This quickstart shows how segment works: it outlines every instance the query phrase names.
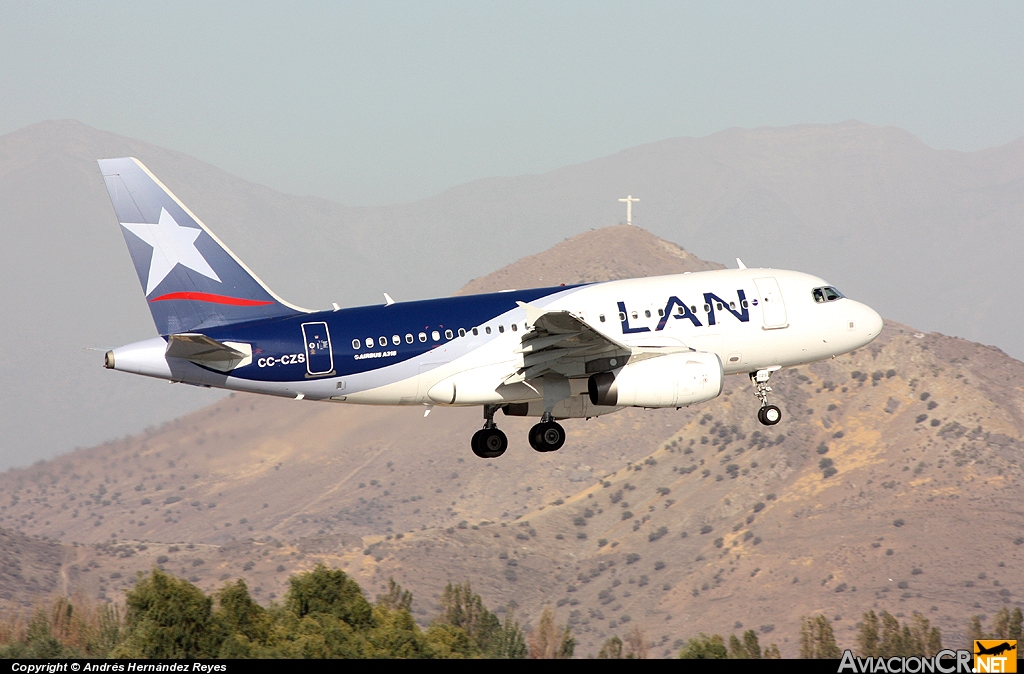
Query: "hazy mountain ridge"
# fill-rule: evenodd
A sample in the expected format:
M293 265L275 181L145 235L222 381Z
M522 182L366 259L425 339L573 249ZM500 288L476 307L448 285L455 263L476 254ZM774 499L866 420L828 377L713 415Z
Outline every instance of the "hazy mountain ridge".
M226 577L244 576L263 602L283 593L288 574L325 560L352 573L372 597L391 575L415 593L417 618L427 619L445 582L469 579L492 607L514 600L527 623L549 602L580 637L580 654L595 653L602 639L640 624L657 645L657 655L698 631L731 632L737 620L793 655L799 615L822 612L835 620L840 645L849 645L859 613L872 607L897 613L924 612L955 645L970 613L993 613L1005 602L1019 604L1024 593L1019 492L1024 434L1024 365L993 348L888 323L879 340L852 355L777 374L771 382L785 415L782 425L767 430L755 421L756 402L746 379L731 376L721 399L681 411L626 411L596 420L565 422L570 439L561 451L543 456L529 449L524 436L532 420L497 417L513 446L500 460L482 461L469 454L468 437L481 423L478 410L437 409L425 420L421 410L319 405L239 394L143 434L0 475L0 526L80 544L62 567L70 587L113 598L129 584L135 570L158 564L211 590ZM559 255L539 254L472 283L482 288L531 285L552 269L567 280L593 280L590 267L614 258L647 272L685 271L695 261L644 231L614 227L587 233L560 244Z

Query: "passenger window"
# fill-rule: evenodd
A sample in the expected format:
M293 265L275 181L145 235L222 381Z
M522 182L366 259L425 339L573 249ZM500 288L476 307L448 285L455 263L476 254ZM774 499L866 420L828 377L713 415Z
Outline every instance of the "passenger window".
M367 338L366 337L365 342L367 348L373 348L374 344L374 342L372 338Z
M710 305L708 304L704 304L703 308L705 313L710 313L711 309Z
M399 335L393 335L392 337L392 341L393 345L398 345L401 343L401 339Z
M378 342L381 347L387 346L388 342L388 340L386 336L380 336Z
M721 302L717 302L716 305L717 310L719 311L723 310L723 305Z
M510 327L511 327L512 331L515 332L519 329L518 328L517 324L513 323Z
M465 337L466 335L466 330L462 328L461 327L458 331L459 338L460 337Z
M503 325L499 325L498 328L499 333L504 333L505 330Z
M405 337L405 339L406 343L411 344L414 342L414 338L412 334L411 333L407 333Z
M618 315L620 323L621 322L625 322L626 320L626 314L620 311Z
M418 335L419 340L421 343L427 341L427 336L425 332L420 332Z
M659 317L663 317L664 315L664 310L659 308L657 314L658 312Z
M432 339L436 342L440 340L440 334L438 331L434 330L431 334Z
M486 334L491 334L491 329L488 325L485 329Z
M360 348L361 344L359 339L353 339L352 342L352 346L354 350L358 350Z
M690 308L691 312L695 314L697 310L696 305L692 305Z
M445 331L445 337L448 341L449 340L453 339L453 331L449 329Z
M676 310L677 315L681 316L685 314L685 308L682 306L678 306L677 305Z
M472 330L473 336L477 336L479 335L479 331L477 327L472 328Z
M748 301L744 299L741 303L742 308L746 309L749 305L748 306Z
M730 302L729 305L730 309L735 309L735 302Z
M638 319L638 313L637 311L633 311L632 314L632 318L634 319Z
M605 316L604 314L600 314L599 317L600 322L605 322L606 320Z
M651 313L650 310L645 310L645 315L648 319L649 318L651 317Z

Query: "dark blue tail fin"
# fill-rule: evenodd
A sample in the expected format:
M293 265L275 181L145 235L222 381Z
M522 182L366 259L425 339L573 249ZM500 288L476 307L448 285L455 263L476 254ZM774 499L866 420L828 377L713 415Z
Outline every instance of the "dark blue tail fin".
M233 323L302 313L306 311L287 303L273 293L245 265L140 162L133 158L98 160L106 186L159 333L166 335Z

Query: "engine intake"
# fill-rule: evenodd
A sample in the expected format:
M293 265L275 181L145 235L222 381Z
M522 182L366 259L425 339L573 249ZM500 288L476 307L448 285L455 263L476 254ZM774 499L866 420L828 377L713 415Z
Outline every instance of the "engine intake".
M710 400L721 394L724 381L724 371L719 357L715 353L691 352L656 357L628 364L617 371L596 373L589 378L588 391L591 402L595 405L610 406L631 406L648 408L685 406Z

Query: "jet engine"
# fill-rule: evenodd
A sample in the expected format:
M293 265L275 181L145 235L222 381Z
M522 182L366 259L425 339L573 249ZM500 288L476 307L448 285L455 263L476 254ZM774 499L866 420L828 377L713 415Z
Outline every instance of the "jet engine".
M590 400L594 405L609 406L631 406L649 408L686 406L710 400L720 395L723 387L724 373L721 361L716 354L703 352L689 352L649 358L638 362L629 363L616 371L598 373L589 377L588 388Z

